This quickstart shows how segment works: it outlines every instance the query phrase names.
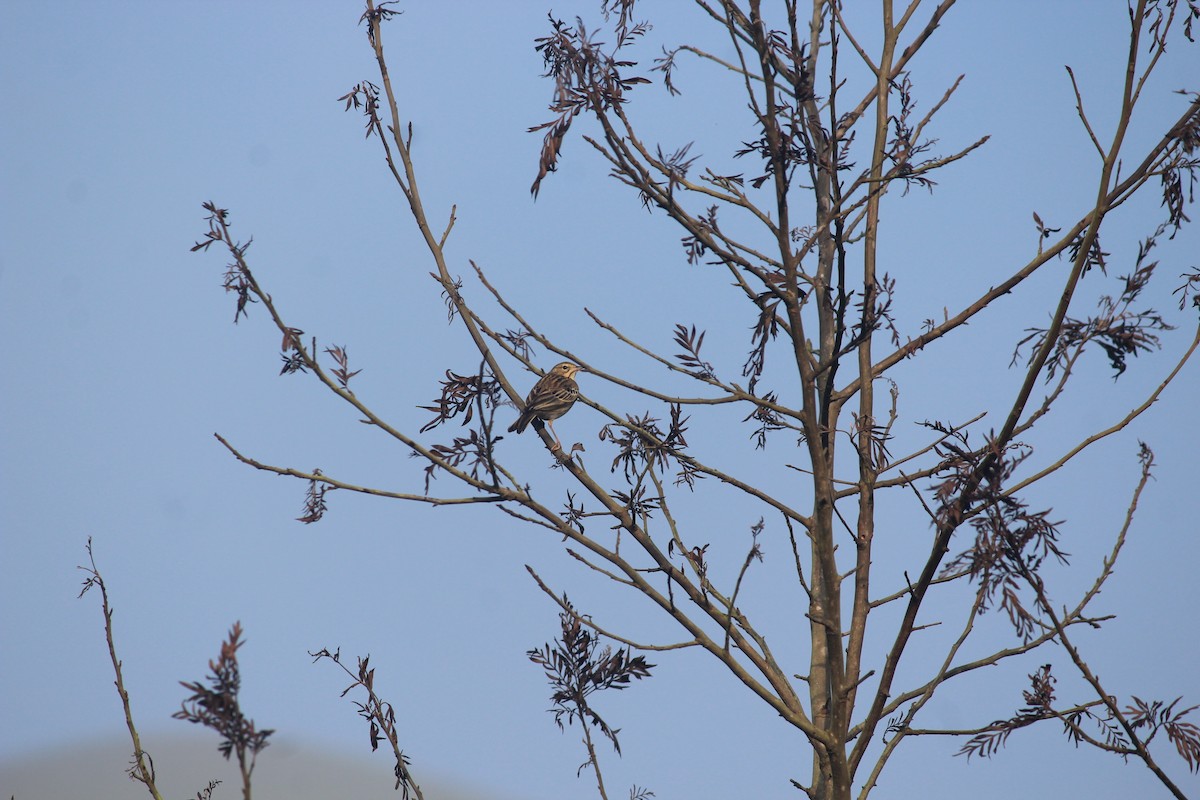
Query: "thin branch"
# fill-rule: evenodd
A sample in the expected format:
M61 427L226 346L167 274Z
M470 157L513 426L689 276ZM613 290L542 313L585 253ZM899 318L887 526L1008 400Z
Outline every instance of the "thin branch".
M1189 346L1171 371L1150 394L1145 401L1133 409L1120 420L1107 428L1090 435L1053 463L1007 490L1006 494L1013 495L1063 467L1076 456L1095 443L1122 430L1154 404L1163 392L1175 379L1200 345L1200 327Z
M1077 112L1090 138L1102 161L1106 160L1106 154L1094 132L1084 110L1081 94L1073 69L1068 65L1065 68L1069 75L1076 100L1076 106Z
M143 750L138 732L134 723L129 694L124 685L122 663L117 655L112 623L113 611L109 603L107 588L95 562L91 536L89 535L86 546L90 567L77 567L88 575L78 596L82 597L93 586L98 588L101 594L106 642L115 677L115 685L122 704L126 724L133 746L133 764L127 771L130 778L143 784L152 797L158 800L163 799L156 785L156 774L152 758Z
M340 489L373 496L427 503L431 505L457 505L479 503L498 503L517 499L514 494L445 498L396 492L351 484L328 476L319 472L307 472L290 468L271 465L244 455L219 434L213 433L214 437L239 461L257 469L280 475L298 478Z
M525 565L526 569L542 591L554 601L563 612L570 614L582 624L604 637L625 645L636 650L653 652L660 651L680 650L700 646L700 642L696 639L664 645L647 644L624 637L609 630L597 624L591 616L581 614L562 597L549 587L531 566Z

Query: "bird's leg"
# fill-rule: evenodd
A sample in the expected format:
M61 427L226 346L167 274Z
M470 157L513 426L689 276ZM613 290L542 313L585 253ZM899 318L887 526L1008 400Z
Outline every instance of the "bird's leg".
M552 421L547 420L547 423L555 440L555 444L551 448L552 452L555 451L561 451L562 447L561 442L558 437L556 431L554 430Z

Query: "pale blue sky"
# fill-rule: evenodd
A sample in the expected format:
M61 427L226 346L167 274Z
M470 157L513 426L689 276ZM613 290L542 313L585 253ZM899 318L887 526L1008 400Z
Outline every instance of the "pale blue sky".
M634 599L612 592L575 568L556 541L488 509L421 508L334 492L327 520L300 525L304 485L241 467L211 437L216 430L255 458L400 490L418 490L421 466L302 376L279 377L278 338L258 306L235 328L232 299L221 292L222 255L187 252L204 231L203 200L230 209L236 234L256 240L249 259L293 326L350 350L358 395L402 428L417 430L443 370L476 368L469 342L447 320L410 218L357 114L344 114L335 99L375 73L355 2L58 3L5 3L0 20L0 358L7 387L0 397L0 760L18 760L81 741L125 735L103 642L97 596L76 600L89 534L112 595L120 652L147 748L184 725L169 718L184 694L176 681L198 679L234 619L246 626L243 704L261 725L336 752L365 752L367 733L341 693L344 676L305 655L322 646L372 656L417 774L449 775L502 796L543 799L592 795L576 735L553 726L544 676L523 655L555 634L556 611L526 576L528 563L599 619L640 639L671 641L678 635ZM535 204L529 192L549 90L531 40L547 31L545 4L411 4L386 31L393 77L411 120L425 208L438 223L459 206L449 257L476 299L469 258L557 341L604 367L654 381L661 377L585 320L584 306L668 354L674 322L708 327L712 360L729 373L743 361L747 320L721 314L727 276L685 265L678 231L644 210L576 136ZM1126 12L1122 3L967 3L953 11L912 69L919 102L927 109L960 72L968 77L935 126L944 153L991 134L982 151L937 175L938 191L893 198L885 209L886 270L898 279L897 315L906 334L1024 263L1036 242L1030 212L1055 225L1076 217L1095 194L1095 154L1075 118L1064 63L1073 66L1105 132L1120 74ZM1140 422L1090 452L1082 469L1053 478L1031 498L1068 522L1064 544L1078 570L1062 575L1061 603L1090 582L1136 479L1136 440L1148 441L1160 463L1119 568L1096 610L1122 613L1100 636L1084 637L1096 667L1117 694L1200 701L1191 590L1200 559L1194 481L1196 366ZM622 732L623 759L606 753L607 777L619 797L635 782L664 797L795 797L786 779L806 776L808 747L702 655L654 655L656 678L599 703ZM1137 795L1157 791L1141 769L1070 746L1053 726L1018 732L997 760L966 763L951 740L916 741L893 762L876 796L976 797ZM902 389L898 453L921 440L916 421L962 418L1011 398L1019 377L1002 342L1045 320L1059 270L1005 300L962 334L895 372ZM1071 403L1035 440L1045 460L1132 408L1188 342L1194 312L1176 314L1171 291L1200 248L1191 228L1158 249L1163 275L1149 300L1182 327L1114 384L1098 352L1085 367ZM737 84L694 62L682 62L680 100L668 101L660 85L638 89L632 109L665 151L687 143L720 166L751 132L727 98ZM1075 681L1058 653L991 671L930 706L927 727L982 724L1019 706L1025 674L1052 659L1067 700ZM1133 141L1155 140L1184 107L1176 88L1200 88L1199 52L1180 38L1149 88ZM894 497L894 527L880 535L880 579L900 581L929 532L908 498ZM774 467L798 457L781 437L758 462L740 430L715 432L709 451L795 495L793 476ZM709 487L680 511L739 554L757 514L730 502L708 508ZM1118 214L1104 242L1123 275L1157 211L1152 195ZM504 442L548 500L570 488L532 437ZM747 602L771 607L767 577L788 568L786 531L768 521L762 582L747 587ZM603 474L611 454L595 437L601 419L582 407L557 427L588 446L589 469ZM678 25L660 18L645 60L663 43L720 41L694 13ZM780 641L803 626L789 600L773 605L773 644L800 666L804 650ZM645 402L583 377L582 389L608 406L644 413ZM979 647L1002 646L1012 634L998 614L985 617ZM595 3L554 3L555 15L599 21ZM1200 792L1200 781L1160 750L1180 784ZM1081 315L1111 286L1094 282L1081 294ZM390 787L388 764L377 755L380 787ZM919 647L905 667L925 674Z

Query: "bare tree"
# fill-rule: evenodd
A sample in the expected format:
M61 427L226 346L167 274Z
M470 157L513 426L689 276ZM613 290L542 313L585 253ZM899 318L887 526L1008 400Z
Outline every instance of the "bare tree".
M411 129L387 67L383 26L397 11L369 0L362 18L380 71L341 98L361 113L423 239L447 309L479 354L471 363L447 369L426 426L410 432L392 424L354 392L348 349L304 337L256 277L226 209L207 203L209 229L193 249L224 248L231 256L224 285L237 299L236 319L258 302L282 333L283 372L310 374L380 434L407 447L426 466L424 485L398 492L257 460L217 436L237 459L256 468L308 481L304 523L321 520L333 488L434 505L492 504L592 570L673 620L681 635L674 643L638 641L629 624L602 622L533 574L562 611L563 639L531 654L555 683L559 719L580 720L600 796L607 796L588 725L616 734L586 703L587 688L646 676L651 666L633 652L703 649L811 747L811 763L793 783L811 798L867 797L899 746L916 736L961 736L963 755L991 756L1019 729L1049 720L1061 725L1068 739L1141 764L1175 797L1184 797L1166 762L1173 748L1187 770L1200 771L1200 731L1187 701L1141 698L1101 681L1078 642L1077 629L1103 626L1091 603L1112 575L1155 461L1149 445L1139 444L1140 473L1123 520L1113 520L1110 552L1084 592L1066 599L1047 584L1047 566L1067 562L1063 523L1027 499L1035 486L1146 412L1188 363L1200 340L1200 327L1132 410L1063 451L1034 450L1038 428L1069 407L1066 390L1086 353L1101 352L1117 378L1137 355L1162 348L1173 323L1144 300L1163 273L1153 251L1186 223L1200 146L1200 95L1183 94L1176 119L1157 121L1159 138L1138 151L1126 143L1143 91L1166 49L1190 39L1200 8L1193 0L1131 0L1120 105L1096 115L1069 69L1080 123L1096 153L1095 184L1078 187L1078 213L1050 222L1035 213L1023 264L990 263L973 299L923 323L899 318L893 302L903 278L882 269L882 210L983 145L988 137L943 152L931 134L934 119L958 89L957 81L922 100L909 68L955 3L882 5L870 48L840 2L695 2L727 42L719 51L682 43L645 66L637 50L649 25L636 19L632 0L602 2L602 29L555 19L537 44L553 87L550 120L531 128L545 136L531 192L546 186L577 123L591 126L583 139L643 206L680 229L687 263L725 271L733 289L722 309L732 328L752 331L739 375L729 375L704 348L706 332L685 321L673 325L674 354L662 353L591 309L587 313L622 354L592 356L547 336L474 262L470 284L456 276L445 249L457 219L423 205ZM1049 323L1018 340L990 343L1014 366L1015 396L996 399L971 419L904 419L899 406L899 366L926 357L1005 296L1023 291L1048 314ZM543 357L569 361L621 393L622 409L579 398L608 421L598 433L612 463L595 471L534 419L549 456L574 484L560 507L514 465L505 426L526 401L517 369L538 370ZM745 113L755 135L732 152L742 169L732 172L682 146L653 145L639 133L635 100L655 78L676 95L682 59L742 88L743 103L711 114ZM1040 662L1013 716L958 730L922 728L919 716L930 700L983 668L1036 652ZM787 639L741 598L764 554L759 541L768 527L787 532L791 578L770 597L803 597L808 662L801 675L769 644ZM1118 266L1100 235L1110 214L1138 195L1160 191L1162 215L1147 227L1132 265ZM908 549L909 562L877 579L876 542L894 534L877 505L892 494L918 511L933 531ZM713 502L743 502L750 536L737 551L673 512L702 484ZM724 416L735 407L755 451L750 463L706 443L705 415ZM1009 645L978 657L966 646L987 611L1002 611L1014 629ZM916 679L901 683L900 664L913 661L917 632L936 624L958 627L933 658L924 644ZM663 385L653 387L602 365L643 357L663 372ZM958 617L929 609L929 597L955 586L972 587ZM1176 291L1181 318L1200 305L1200 272L1191 271ZM1051 658L1080 678L1087 694L1059 700ZM899 453L900 426L914 423L924 439ZM1030 279L1050 271L1057 288L1051 296L1028 289ZM596 651L597 636L625 649Z

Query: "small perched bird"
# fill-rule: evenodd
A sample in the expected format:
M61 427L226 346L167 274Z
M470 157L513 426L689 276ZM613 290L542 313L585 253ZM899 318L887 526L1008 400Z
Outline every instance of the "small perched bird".
M556 443L553 449L557 450L561 449L561 444L553 427L552 421L562 416L572 407L579 395L579 389L574 377L579 371L587 371L572 362L563 362L556 365L535 384L528 395L524 408L517 419L508 430L520 434L536 417L549 424Z

